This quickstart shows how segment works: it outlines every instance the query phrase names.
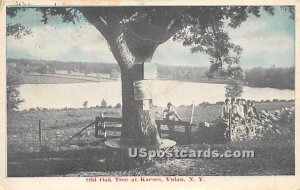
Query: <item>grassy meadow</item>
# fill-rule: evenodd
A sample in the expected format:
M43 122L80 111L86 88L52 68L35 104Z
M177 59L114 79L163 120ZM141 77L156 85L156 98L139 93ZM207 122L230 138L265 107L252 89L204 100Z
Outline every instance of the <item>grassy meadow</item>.
M285 134L273 136L263 139L254 139L241 142L233 142L229 144L200 144L196 142L191 145L178 145L177 148L186 148L199 149L208 147L222 150L229 149L241 149L254 150L257 156L252 159L225 159L202 159L181 159L157 160L149 166L136 168L128 168L123 165L116 164L112 166L103 161L108 153L106 148L101 140L94 137L94 130L92 126L79 136L74 138L69 144L63 145L66 140L74 134L93 121L101 112L108 117L121 117L121 108L84 108L76 109L15 111L7 113L7 147L8 169L8 176L98 176L107 175L111 176L128 175L268 175L272 174L277 175L294 174L294 134ZM212 121L221 114L221 105L195 106L193 123L206 122ZM268 103L257 103L257 109L272 110L294 106L294 102L272 102ZM191 106L182 106L175 108L184 121L190 121L191 111ZM42 147L39 143L38 134L38 121L41 120L42 132ZM156 119L161 119L164 108L156 107L155 112ZM197 127L194 127L193 132L197 132Z

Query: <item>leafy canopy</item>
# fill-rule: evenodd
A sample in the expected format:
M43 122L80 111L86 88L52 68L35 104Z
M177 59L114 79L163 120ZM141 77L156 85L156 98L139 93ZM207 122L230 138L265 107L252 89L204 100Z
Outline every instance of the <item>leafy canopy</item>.
M236 80L240 80L244 78L243 70L238 66L242 48L238 45L230 42L230 38L225 30L226 27L237 28L252 14L259 18L263 10L272 15L274 14L274 7L270 6L258 7L260 6L170 6L166 7L160 6L146 6L142 7L45 7L31 8L42 13L41 23L47 24L50 16L60 16L64 22L75 24L82 19L95 26L101 33L110 45L122 35L127 42L132 53L135 57L145 54L144 57L148 56L147 52L155 51L156 47L165 42L171 38L176 41L182 42L184 46L188 46L192 53L204 53L210 56L210 61L211 65L209 70L206 75L211 78L218 74L226 76ZM30 28L23 27L21 23L12 25L7 23L7 35L13 35L17 38L30 34ZM11 7L6 9L8 17L15 17L19 12L24 11L29 8L19 7ZM291 19L294 19L294 6L282 6L281 9L289 13ZM152 46L148 45L152 42Z

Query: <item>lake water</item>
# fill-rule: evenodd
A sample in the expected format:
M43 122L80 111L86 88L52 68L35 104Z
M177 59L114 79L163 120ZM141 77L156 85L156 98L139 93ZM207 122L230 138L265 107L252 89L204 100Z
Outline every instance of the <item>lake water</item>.
M19 106L20 110L39 107L44 108L62 108L66 107L71 108L83 108L83 101L88 101L88 107L93 106L100 105L102 100L105 99L109 105L115 106L117 103L121 103L121 81L110 81L112 82L86 83L54 84L26 84L19 87L21 98L26 101ZM190 105L193 100L198 104L205 101L207 102L214 103L218 101L223 101L225 92L224 84L199 83L175 81L152 81L153 103L158 106L165 106L168 102L172 102L175 106L184 105ZM295 91L291 90L282 90L270 88L260 88L244 87L244 91L243 98L247 99L256 100L291 99L295 99Z

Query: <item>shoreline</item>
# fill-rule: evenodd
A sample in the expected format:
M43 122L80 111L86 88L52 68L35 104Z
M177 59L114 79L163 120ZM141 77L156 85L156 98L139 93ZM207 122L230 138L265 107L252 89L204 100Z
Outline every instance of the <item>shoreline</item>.
M92 106L84 108L85 107L71 108L73 107L55 108L36 107L28 108L30 109L16 110L10 111L11 113L18 112L43 112L68 111L77 111L96 110L112 110L116 111L117 110L121 110L121 107L111 106L110 105L106 107L98 106ZM259 101L255 101L257 105L272 105L272 104L276 106L282 104L295 105L295 101L294 99L292 100L280 100L276 101L268 100ZM199 104L195 105L195 108L199 107L200 108L206 108L218 106L222 106L221 101L219 102L213 103L203 102ZM178 105L180 106L176 106L176 109L190 109L192 105ZM162 110L165 108L162 106L154 105L154 109L157 110Z
M87 75L87 76L83 75L79 75L59 74L35 74L33 75L22 75L23 81L21 85L32 84L64 84L85 83L89 83L110 82L118 82L122 80L118 79L106 78L101 78ZM192 81L186 80L180 80L168 78L158 78L154 80L161 81L171 81L186 82L195 83L216 84L222 84L227 85L226 80L214 79L213 80L207 79L202 79L198 81L190 80ZM295 89L283 88L262 87L252 86L251 85L243 84L244 87L255 88L266 88L282 90L291 90L295 91Z

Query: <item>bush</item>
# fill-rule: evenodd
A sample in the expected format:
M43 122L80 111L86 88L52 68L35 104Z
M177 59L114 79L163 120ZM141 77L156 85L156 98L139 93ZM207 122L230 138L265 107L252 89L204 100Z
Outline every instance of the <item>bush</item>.
M225 103L223 101L219 101L214 104L218 105L223 105Z
M205 107L211 105L209 102L203 102L198 105L201 106Z
M117 103L115 107L116 108L121 108L122 107L120 103Z
M87 108L88 102L89 101L85 101L83 104L83 107L86 108Z
M279 100L277 99L273 99L273 102L279 102Z
M230 80L225 86L225 96L226 98L237 97L241 97L243 93L243 87L241 82L237 80Z
M107 102L103 99L102 98L101 107L103 108L107 108Z
M22 81L21 75L16 72L12 71L8 71L7 74L7 82L6 86L7 100L7 110L13 110L18 109L18 106L23 102L24 102L23 100L19 99L20 93L18 89Z
M47 69L46 65L42 65L35 71L41 74L47 74Z

